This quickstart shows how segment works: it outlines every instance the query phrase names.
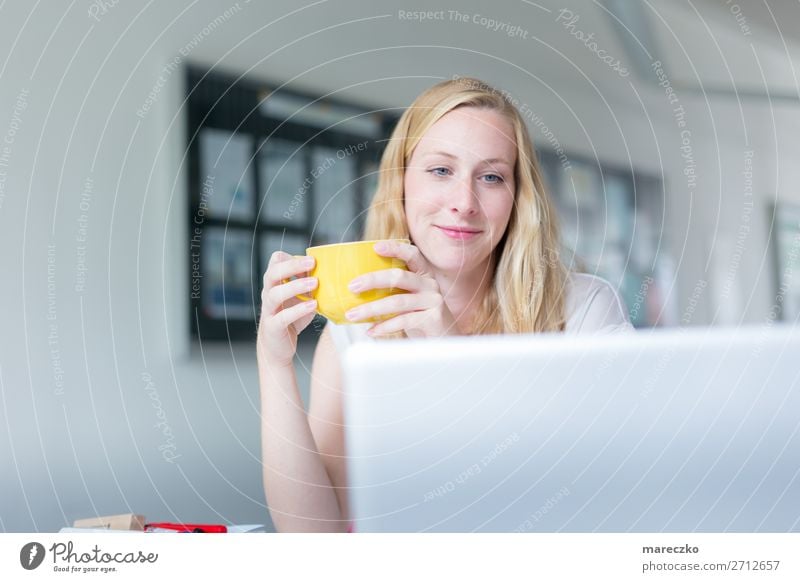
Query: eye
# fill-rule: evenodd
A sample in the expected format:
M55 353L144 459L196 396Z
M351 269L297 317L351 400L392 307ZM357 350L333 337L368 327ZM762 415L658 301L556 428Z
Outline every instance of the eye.
M489 174L484 176L483 175L484 180L488 183L492 184L496 184L504 182L502 176L495 174Z
M448 168L442 167L436 167L429 170L427 171L430 173L436 176L445 176L450 175L450 171Z

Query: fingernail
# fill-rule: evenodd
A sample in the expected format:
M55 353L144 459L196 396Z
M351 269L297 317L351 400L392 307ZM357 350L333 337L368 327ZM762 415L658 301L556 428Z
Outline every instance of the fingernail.
M350 310L345 314L348 320L354 321L360 319L360 311L357 309L354 309Z
M386 252L388 249L388 245L384 242L379 242L374 245L374 250L377 252Z
M308 278L305 282L303 286L307 289L313 289L317 284L316 278Z
M306 267L313 267L315 263L315 259L311 257L307 257L303 262L303 266Z
M317 305L317 301L315 300L310 300L306 302L307 305L309 310L313 310L316 309Z
M349 283L348 287L351 292L357 292L361 291L364 287L364 286L363 282L357 279L355 279Z

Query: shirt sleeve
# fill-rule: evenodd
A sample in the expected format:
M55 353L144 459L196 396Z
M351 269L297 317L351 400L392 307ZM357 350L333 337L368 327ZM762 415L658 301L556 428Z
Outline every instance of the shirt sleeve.
M606 281L597 277L592 277L591 283L586 291L585 299L568 320L566 328L566 333L583 334L600 334L632 331L634 329L629 319L627 310L615 289Z

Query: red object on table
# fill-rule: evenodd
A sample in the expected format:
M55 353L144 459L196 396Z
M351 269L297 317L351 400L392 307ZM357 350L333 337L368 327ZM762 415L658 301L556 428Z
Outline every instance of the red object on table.
M225 525L205 524L175 523L165 522L159 522L155 523L147 523L144 527L144 532L151 532L154 530L172 530L178 533L227 533L227 528Z

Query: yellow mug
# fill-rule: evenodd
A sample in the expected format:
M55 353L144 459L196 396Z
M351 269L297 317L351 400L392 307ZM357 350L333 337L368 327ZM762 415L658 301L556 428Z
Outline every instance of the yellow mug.
M296 296L303 300L315 299L317 303L317 312L337 324L355 323L348 320L345 315L348 310L363 304L393 295L408 292L399 288L372 289L359 293L354 293L349 290L348 286L352 279L370 272L394 268L408 269L405 261L391 257L384 257L375 253L374 246L379 240L332 244L313 247L306 249L306 254L315 258L315 267L310 271L309 276L318 278L318 286L310 293L311 297L300 295ZM386 319L387 316L364 319L362 322L374 322ZM395 239L399 242L409 243L409 239Z

